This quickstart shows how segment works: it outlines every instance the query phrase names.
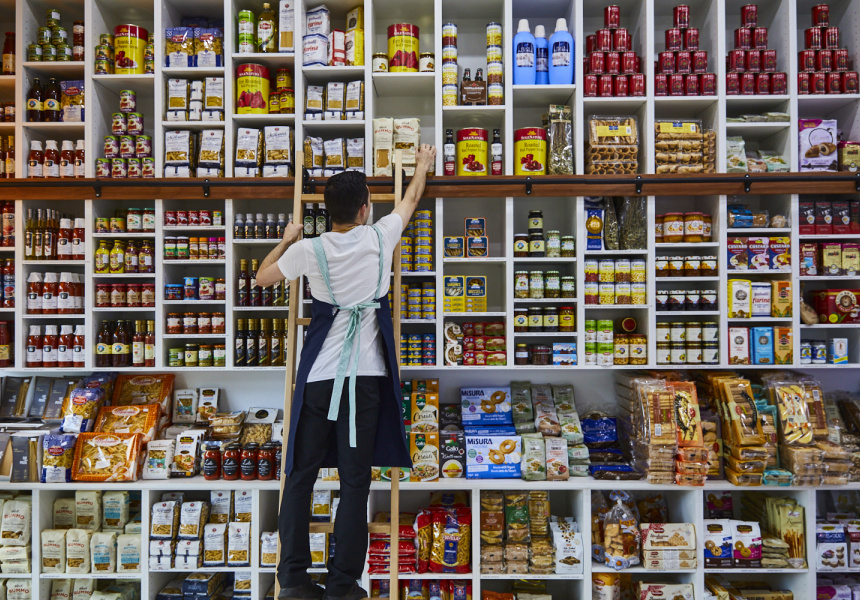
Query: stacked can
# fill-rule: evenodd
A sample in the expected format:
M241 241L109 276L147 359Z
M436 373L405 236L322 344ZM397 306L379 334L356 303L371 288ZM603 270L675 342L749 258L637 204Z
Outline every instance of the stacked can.
M596 33L586 37L586 55L584 68L585 76L584 80L586 97L610 97L645 96L645 76L642 72L642 60L633 49L632 37L628 29L622 28L620 24L620 6L611 5L604 8L604 28L598 29Z
M585 320L585 365L613 366L614 362L613 330L614 329L612 320Z
M155 176L155 163L152 152L152 137L144 134L144 114L137 112L136 91L127 89L120 92L119 112L113 113L111 120L111 135L104 136L104 158L96 158L96 178L151 178Z
M453 23L445 23L442 29L443 46L442 53L442 94L443 106L456 106L458 103L458 84L459 78L457 38L458 32L457 25Z
M403 319L418 320L431 320L435 319L435 282L430 281L421 283L401 284L401 315Z
M406 366L434 366L436 362L436 343L435 334L430 333L426 334L401 334L401 365Z
M858 72L849 70L849 58L847 48L840 47L839 27L830 25L830 7L826 3L812 6L812 27L805 30L805 50L799 51L798 80L798 94L858 94Z
M409 223L401 239L401 272L433 272L433 235L432 212L426 210L416 211L413 218Z
M785 72L777 72L777 50L768 48L768 28L758 26L758 5L743 5L741 9L741 25L734 33L734 49L728 52L726 82L726 95L780 95L787 94L787 76Z
M716 94L716 74L708 71L708 51L699 49L699 30L691 26L690 6L680 5L673 8L673 27L665 31L665 51L659 53L655 78L655 96L712 96Z
M500 23L492 22L487 25L486 33L487 49L487 105L504 105L504 94L503 75L504 71L503 54L503 28Z
M646 265L644 259L585 259L585 284L584 293L586 305L643 305L647 303L646 282Z
M72 45L70 45L68 30L60 25L61 16L58 10L49 8L45 11L46 18L44 26L38 28L35 43L29 44L27 48L27 61L84 61L84 48L85 26L84 21L74 21L73 28Z

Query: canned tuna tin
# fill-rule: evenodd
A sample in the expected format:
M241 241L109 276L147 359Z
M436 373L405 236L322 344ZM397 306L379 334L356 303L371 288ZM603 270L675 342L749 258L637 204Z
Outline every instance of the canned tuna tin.
M124 113L133 113L136 108L136 93L132 90L120 90L120 111Z

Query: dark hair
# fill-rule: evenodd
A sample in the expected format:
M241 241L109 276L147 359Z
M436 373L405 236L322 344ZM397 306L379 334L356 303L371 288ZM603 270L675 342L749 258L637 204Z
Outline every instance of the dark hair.
M365 174L355 171L345 171L333 176L328 179L324 190L325 206L331 217L332 223L346 224L354 222L362 205L367 204L369 194Z

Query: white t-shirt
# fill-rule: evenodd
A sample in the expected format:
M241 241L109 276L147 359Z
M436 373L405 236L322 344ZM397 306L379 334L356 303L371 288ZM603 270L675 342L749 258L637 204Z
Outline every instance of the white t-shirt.
M359 226L345 233L324 233L321 238L327 261L331 287L338 305L348 307L388 295L394 248L400 240L403 226L400 216L393 213L374 223L382 232L383 282L378 295L380 250L377 233L369 226ZM319 269L311 240L303 240L290 246L276 264L288 282L304 274L309 278L312 297L328 303L333 303ZM359 360L357 374L363 376L386 376L387 370L380 337L380 331L374 309L365 309L361 316ZM327 337L309 374L308 381L321 381L335 378L338 364L344 345L348 320L348 311L341 311L335 318Z

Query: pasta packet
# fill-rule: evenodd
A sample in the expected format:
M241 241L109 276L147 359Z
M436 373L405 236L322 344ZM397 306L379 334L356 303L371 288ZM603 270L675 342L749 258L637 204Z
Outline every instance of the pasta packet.
M59 119L63 122L83 122L85 119L85 84L83 80L60 81L61 96L60 103L61 114Z
M102 492L99 490L77 490L75 493L75 527L95 531L101 529L102 515Z
M243 128L238 128L236 135L236 148L235 165L238 167L255 168L260 166L262 153L262 133L259 129Z
M213 169L224 169L224 133L223 129L208 129L201 131L199 148L198 165L199 168Z
M226 563L227 531L227 523L211 523L204 526L203 541L203 549L204 555L203 560L204 566L210 567L217 566L222 566Z
M142 479L152 479L165 480L169 478L171 465L174 459L175 440L152 440L147 446L147 451L142 474Z
M210 523L227 523L232 520L233 496L233 491L210 491L210 515L209 519Z
M180 513L179 534L179 539L200 539L202 536L203 527L208 520L210 510L208 502L195 502L186 502L181 505Z
M90 542L92 572L96 573L111 573L116 571L116 532L97 532L92 535Z
M236 522L228 524L227 549L227 565L233 567L250 566L250 534L251 522Z
M66 530L46 529L41 532L41 573L65 573L66 567Z
M25 546L30 544L31 518L31 503L20 500L9 500L4 503L2 507L2 519L0 519L0 545L11 546Z
M115 434L101 433L82 433L79 437L76 445L75 460L73 467L73 479L77 481L92 482L115 481L136 481L138 477L139 456L143 435L138 433L119 433Z
M117 573L140 572L141 550L141 536L137 534L122 534L117 536L117 569Z
M278 532L263 532L261 538L260 561L260 567L276 567L278 562Z
M69 483L72 479L72 468L74 460L75 445L77 437L73 435L53 434L48 434L43 437L42 444L43 449L42 458L42 465L40 479L40 483Z
M193 49L195 66L207 68L215 68L223 66L223 31L219 28L206 28L196 27L193 32Z
M636 517L630 506L632 499L629 494L623 491L617 490L610 493L610 499L616 503L607 512L604 522L604 563L613 569L621 570L640 564L641 535Z
M160 405L155 404L135 406L112 406L102 407L99 411L94 428L95 432L114 433L139 433L143 435L143 444L155 438L158 426L160 414Z
M174 27L165 29L165 66L170 67L178 67L187 68L195 66L194 47L194 30L190 27Z
M53 529L69 529L75 527L76 521L76 507L74 498L56 498L53 504L53 514L52 523Z
M432 519L433 539L429 567L430 572L439 573L466 573L470 572L471 520L472 514L470 508L443 509L435 508L431 510Z
M171 501L156 502L152 507L150 529L150 538L154 540L171 540L176 538L178 532L180 507L178 502Z
M122 530L129 521L130 499L128 491L109 491L104 494L102 498L103 516L102 521L105 529L117 529Z
M142 375L120 374L117 378L111 403L118 406L159 404L161 408L161 414L170 415L170 402L174 387L175 375L171 374L152 374Z
M65 433L80 433L92 431L99 411L106 399L105 390L99 386L89 387L79 387L72 391L68 398L64 403L60 430Z
M85 529L71 529L66 532L66 574L87 574L91 572L90 553L90 542L93 532Z

